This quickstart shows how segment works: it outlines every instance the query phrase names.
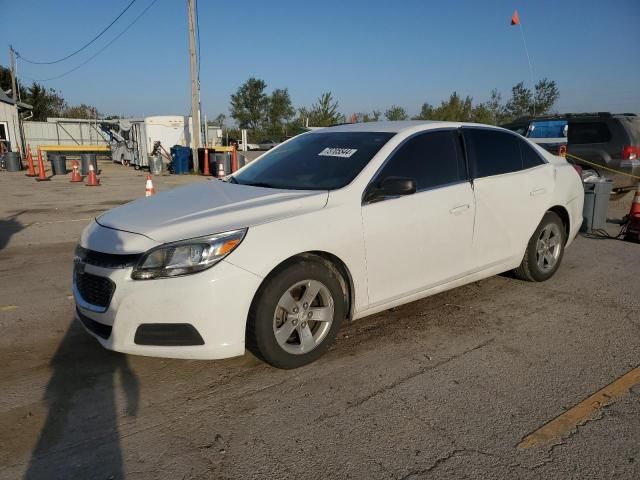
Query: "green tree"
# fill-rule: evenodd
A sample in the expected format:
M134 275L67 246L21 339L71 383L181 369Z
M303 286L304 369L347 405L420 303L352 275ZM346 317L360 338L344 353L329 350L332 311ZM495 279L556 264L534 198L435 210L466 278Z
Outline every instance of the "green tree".
M231 94L231 116L237 121L240 128L245 128L254 132L260 128L267 117L267 113L269 105L269 99L265 92L267 85L263 80L257 79L252 77L239 87L235 94Z
M46 121L47 117L58 117L62 115L66 108L66 104L64 98L53 89L45 87L35 82L27 89L27 94L23 101L29 104L33 107L33 116L32 120L37 121Z
M96 108L85 104L82 104L78 106L66 107L60 116L67 118L82 119L91 119L98 118L100 115Z
M419 114L411 118L414 120L429 120L434 118L434 107L430 104L426 102L421 106L421 110Z
M535 104L536 114L544 114L549 113L559 96L559 91L555 82L546 78L536 82L534 95L535 99Z
M273 91L269 98L267 116L268 128L274 132L282 130L295 114L295 109L293 108L288 89L284 88L285 89L277 89Z
M338 123L344 118L342 114L338 113L338 102L333 99L331 92L325 92L318 98L316 103L313 104L309 110L305 109L300 109L300 116L304 118L304 116L309 117L309 126L329 126L333 124Z
M0 89L6 92L12 89L12 84L11 71L10 69L0 65ZM17 87L19 94L19 98L24 101L27 95L27 90L22 85L19 81L19 79L16 79ZM12 97L12 93L8 96Z
M470 121L472 118L472 98L467 95L464 99L454 91L450 96L449 101L443 101L439 107L434 112L435 119L446 121Z
M366 113L360 112L356 114L356 120L358 123L379 121L380 118L382 114L379 110L374 110L370 113Z
M502 96L500 92L495 88L491 92L490 98L485 104L491 115L491 124L498 125L503 123L507 121L504 104L502 106Z
M529 89L524 86L524 82L520 82L513 87L512 88L512 93L511 97L505 106L505 111L509 118L512 119L533 114L533 96L530 89Z
M476 123L489 124L495 124L494 117L492 112L486 103L481 103L472 108L471 115L471 121Z
M214 119L207 122L211 125L218 126L224 126L226 118L226 114L220 113Z
M394 105L387 110L386 110L384 114L387 120L391 121L406 120L409 118L407 113L405 109L400 106Z

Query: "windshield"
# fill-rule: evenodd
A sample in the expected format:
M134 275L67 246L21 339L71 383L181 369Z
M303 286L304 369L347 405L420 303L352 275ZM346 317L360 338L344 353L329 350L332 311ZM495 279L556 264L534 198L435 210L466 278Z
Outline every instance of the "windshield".
M395 133L363 132L319 132L301 135L267 153L232 177L232 181L240 184L283 189L318 190L330 190L342 188L350 183L380 149Z

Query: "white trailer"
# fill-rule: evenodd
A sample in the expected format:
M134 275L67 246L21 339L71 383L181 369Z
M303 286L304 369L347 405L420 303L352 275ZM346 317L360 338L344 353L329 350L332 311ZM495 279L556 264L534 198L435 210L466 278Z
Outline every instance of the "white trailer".
M113 161L132 165L137 169L149 166L148 157L153 151L157 142L168 152L173 145L192 146L192 124L191 117L185 116L152 116L141 119L130 119L116 121L117 129L111 124L103 125L108 131L112 138L111 143L112 157Z

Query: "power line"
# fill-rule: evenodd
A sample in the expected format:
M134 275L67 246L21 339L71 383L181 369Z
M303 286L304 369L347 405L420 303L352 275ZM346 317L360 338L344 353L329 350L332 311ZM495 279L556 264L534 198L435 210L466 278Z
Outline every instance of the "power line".
M115 37L92 56L74 68L68 71L56 76L48 78L42 79L34 79L29 77L25 77L32 81L43 82L58 79L63 77L77 70L89 62L96 57L112 44L131 28L158 0L153 0L130 24Z
M105 28L96 36L91 40L83 46L72 53L62 58L52 61L36 61L27 59L22 56L16 51L16 56L24 61L28 63L34 64L47 65L58 63L63 61L73 56L82 51L95 42L99 38L121 18L124 14L137 0L132 0L124 10Z

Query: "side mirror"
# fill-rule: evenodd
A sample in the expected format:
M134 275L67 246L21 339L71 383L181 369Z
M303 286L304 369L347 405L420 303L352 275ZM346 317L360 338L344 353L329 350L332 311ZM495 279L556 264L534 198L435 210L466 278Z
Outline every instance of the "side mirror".
M381 191L386 196L397 196L413 194L416 192L416 183L413 179L401 177L386 177L381 184Z
M416 183L413 179L402 177L386 177L381 183L379 187L371 187L366 194L364 199L365 203L372 203L386 198L414 194L416 191Z

